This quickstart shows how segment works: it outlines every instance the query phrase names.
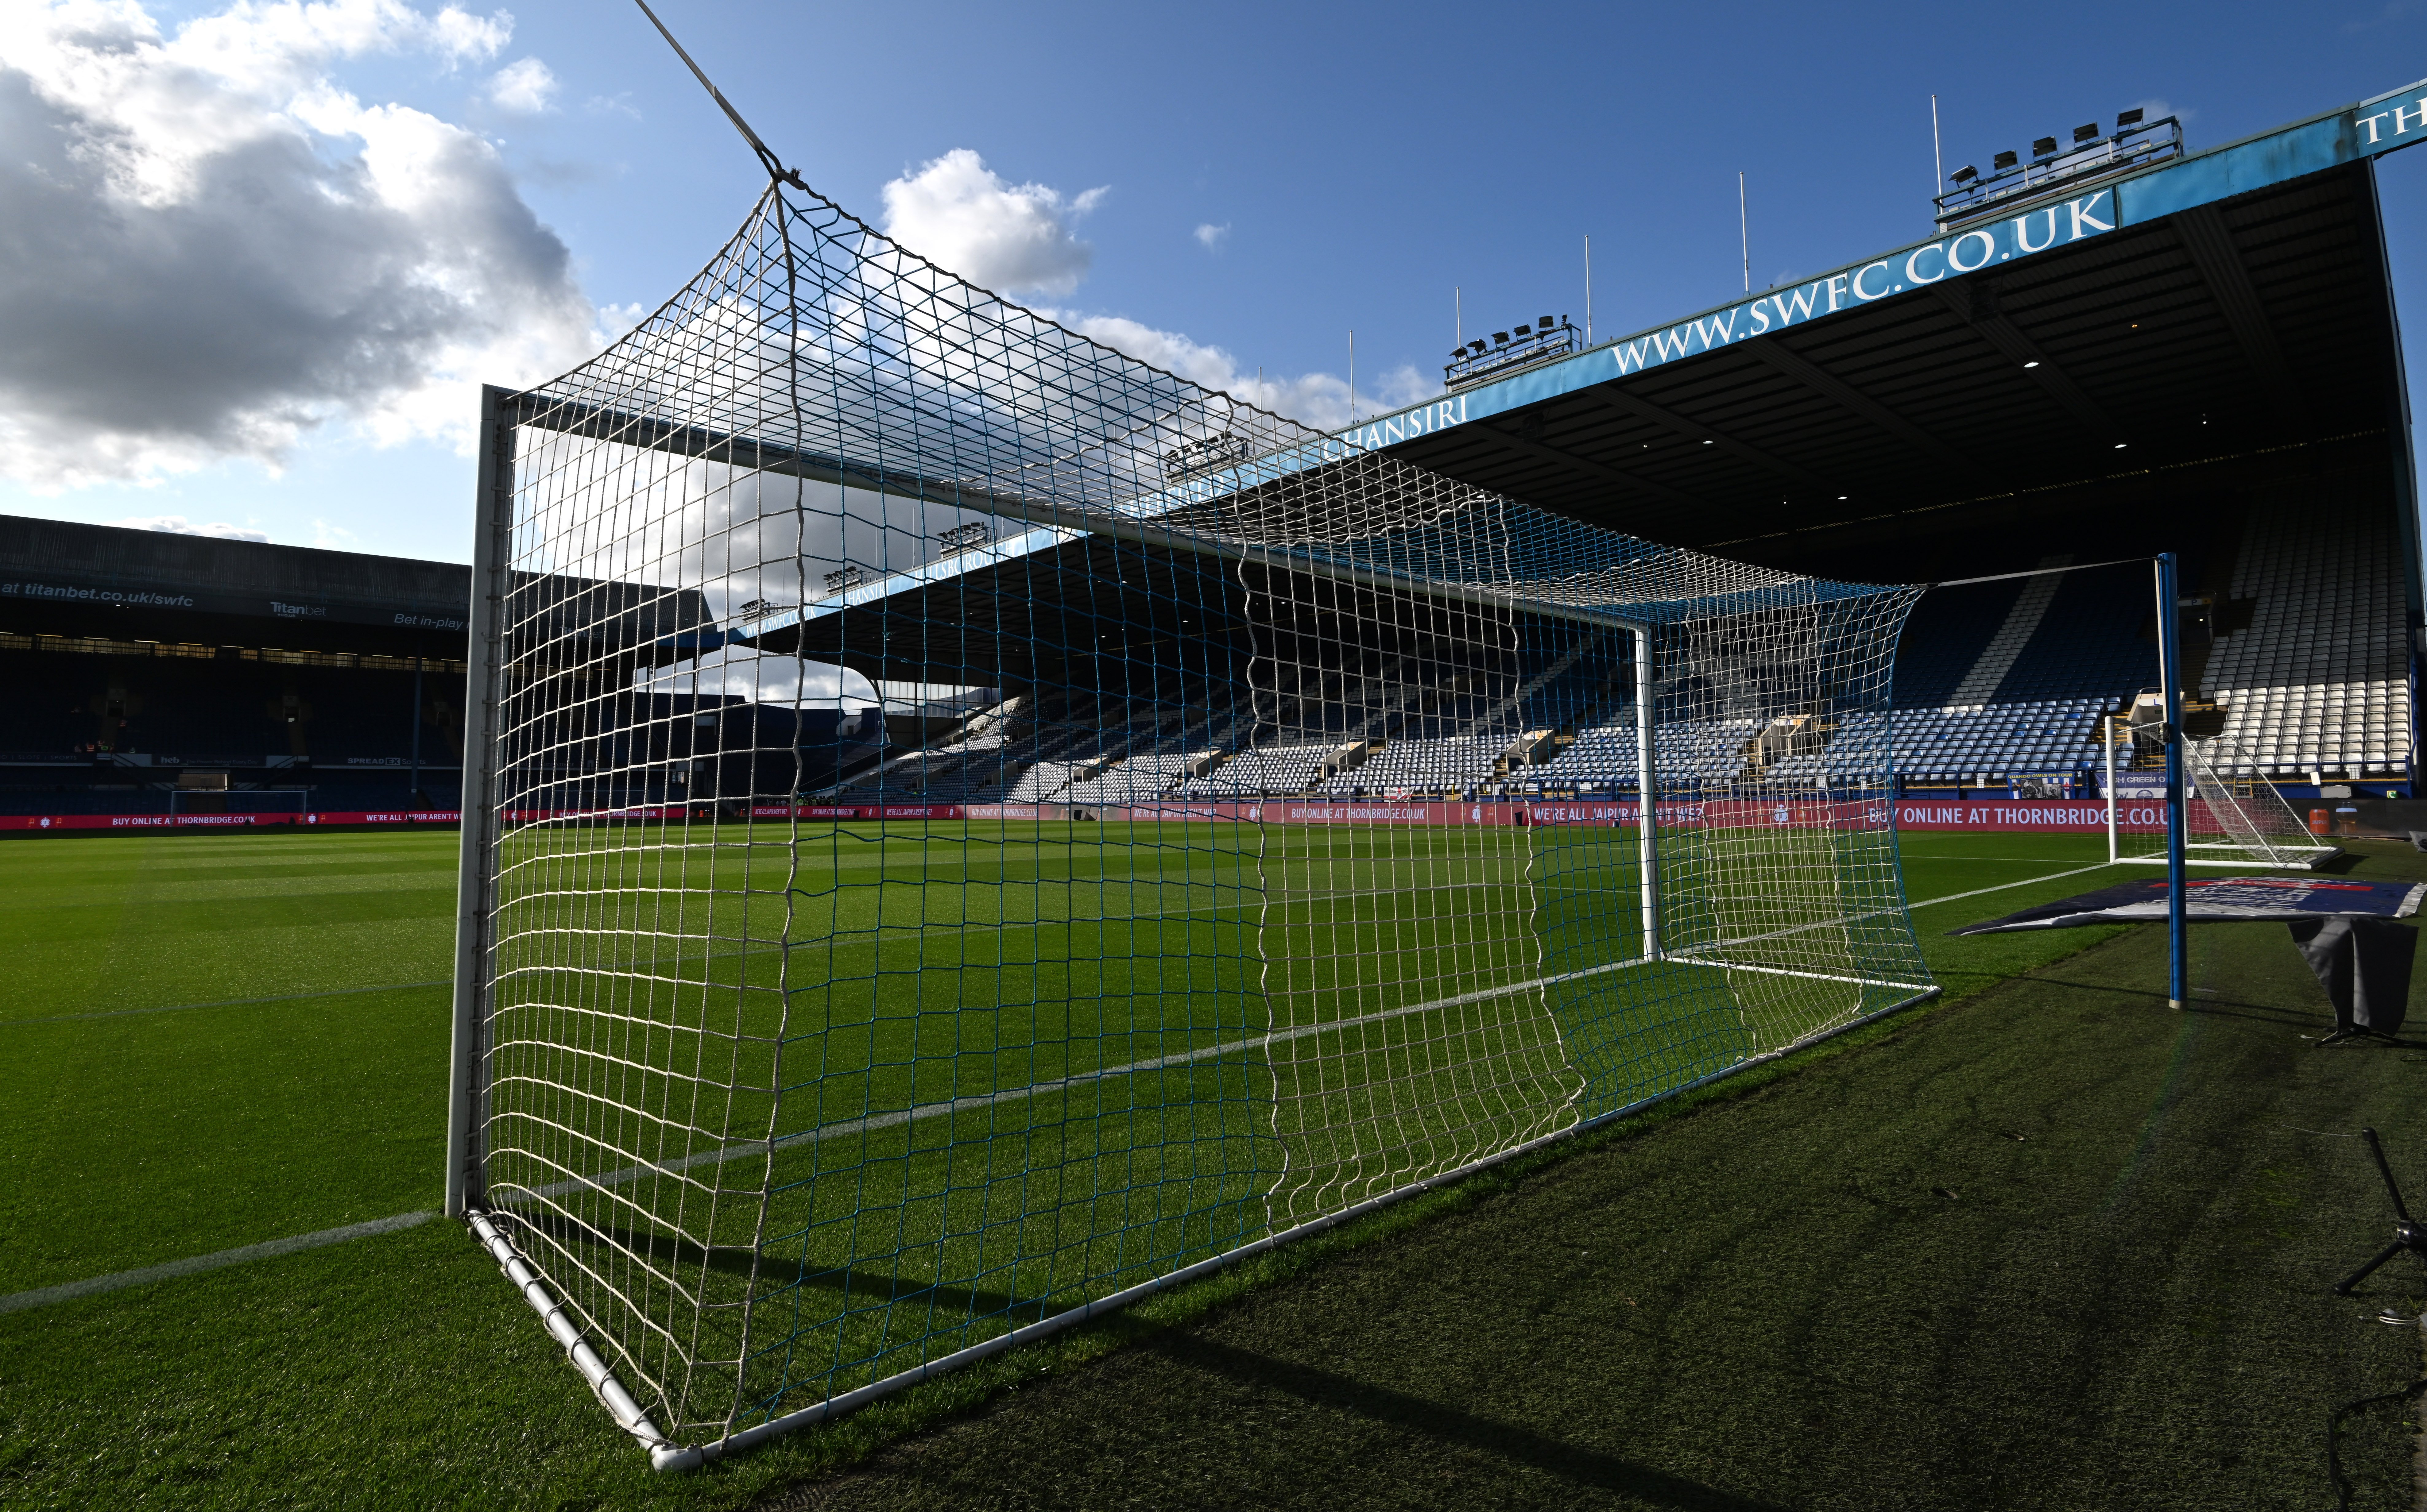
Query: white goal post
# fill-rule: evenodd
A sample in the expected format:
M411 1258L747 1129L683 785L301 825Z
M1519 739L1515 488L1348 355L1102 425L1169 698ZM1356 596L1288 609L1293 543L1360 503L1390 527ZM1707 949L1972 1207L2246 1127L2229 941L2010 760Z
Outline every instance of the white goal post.
M2339 848L2316 836L2305 825L2254 760L2222 734L2181 741L2184 802L2183 864L2195 867L2310 869L2340 854ZM2133 771L2134 732L2148 727L2109 713L2101 722L2109 863L2164 864L2167 823L2162 769Z

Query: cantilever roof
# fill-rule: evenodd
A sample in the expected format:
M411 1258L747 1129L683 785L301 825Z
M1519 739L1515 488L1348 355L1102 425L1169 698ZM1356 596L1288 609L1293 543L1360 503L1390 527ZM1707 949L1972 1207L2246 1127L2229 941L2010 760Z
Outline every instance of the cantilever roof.
M2083 506L2083 494L2161 504L2302 448L2360 448L2380 459L2410 519L2407 421L2371 157L2427 136L2427 84L2107 183L2028 202L1991 222L1907 245L1804 284L1762 294L1358 426L1342 438L1588 522L1661 541L1809 570L1807 547L1831 528L1887 521L1970 502L2039 499L2053 512Z

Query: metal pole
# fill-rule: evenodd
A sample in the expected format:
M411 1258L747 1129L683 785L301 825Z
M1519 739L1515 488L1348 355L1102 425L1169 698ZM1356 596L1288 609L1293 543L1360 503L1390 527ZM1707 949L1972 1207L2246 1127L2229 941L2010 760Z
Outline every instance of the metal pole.
M1464 344L1462 334L1462 286L1454 285L1454 329L1457 346L1462 349Z
M1644 958L1653 961L1661 957L1657 852L1656 775L1654 754L1654 682L1650 626L1636 628L1637 735L1638 766L1638 844Z
M1587 316L1586 333L1588 346L1592 343L1593 323L1592 311L1592 285L1590 253L1590 238L1588 234L1584 236L1585 268L1585 312Z
M1938 98L1934 92L1930 95L1935 178L1933 182L1931 201L1933 207L1933 226L1936 222L1935 211L1937 196L1943 191L1945 174L1940 138Z
M1750 295L1749 221L1747 216L1745 182L1745 173L1739 171L1739 184L1740 238L1743 259L1744 292Z
M489 883L497 820L494 786L497 701L508 532L511 528L514 426L500 411L508 391L485 385L483 395L466 674L459 863L459 890L450 1058L445 1212L457 1219L486 1201L481 1141L485 1096L484 1025L489 948Z
M2109 713L2102 716L2101 726L2105 747L2106 794L2106 824L2109 842L2108 861L2109 865L2119 864L2120 858L2116 794L2117 774L2114 736L2115 715Z
M419 638L417 634L413 697L413 716L411 729L411 773L407 806L420 807L419 771L421 760L421 731L423 708L423 677L425 658Z
M2160 733L2164 747L2167 814L2167 845L2169 976L2170 1007L2180 1010L2186 1002L2187 936L2184 837L2187 817L2183 777L2176 610L2175 556L2169 552L2158 555L2156 568L2163 721Z
M1348 384L1350 406L1350 423L1353 428L1357 422L1357 415L1355 376L1355 355L1354 332L1352 327L1348 333Z

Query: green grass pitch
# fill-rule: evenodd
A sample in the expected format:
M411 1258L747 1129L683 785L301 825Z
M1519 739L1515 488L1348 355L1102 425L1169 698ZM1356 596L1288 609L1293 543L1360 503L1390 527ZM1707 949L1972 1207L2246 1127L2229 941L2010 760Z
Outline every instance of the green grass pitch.
M1190 1348L1137 1348L1037 1392L948 1431L1010 1466L1044 1440L1142 1480L1134 1504L1222 1504L1284 1442L1320 1465L1375 1452L1373 1411L1284 1411L1299 1429L1244 1429L1302 1380L1264 1314L1291 1308L1304 1346L1371 1352L1355 1311L1310 1322L1308 1291L1429 1282L1466 1309L1425 1303L1404 1341L1427 1358L1375 1362L1417 1401L1445 1368L1610 1358L1588 1432L1556 1390L1494 1406L1504 1431L1565 1444L1623 1428L1627 1444L1502 1471L1589 1505L1874 1505L1864 1483L1912 1482L1892 1505L2176 1505L2143 1484L2073 1473L2101 1457L2173 1459L2182 1495L2231 1484L2225 1505L2318 1504L2324 1406L2406 1380L2416 1342L2350 1322L2355 1304L2289 1303L2292 1272L2367 1253L2382 1226L2354 1146L2279 1130L2405 1129L2398 1051L2283 1060L2321 1013L2287 946L2256 929L2199 931L2202 1013L2151 1018L2148 930L1944 939L1945 928L2102 884L2103 837L1913 834L1902 837L1906 888L1915 902L2028 882L1915 916L1948 1005L1886 1022L1840 1052L1591 1141L1577 1152L1410 1211L1320 1250L1275 1260L1124 1325L1180 1321ZM0 1026L11 1052L0 1060L0 1296L437 1205L455 837L419 834L60 838L0 846ZM951 1408L1106 1346L1072 1339L683 1481L652 1478L482 1256L451 1226L438 1224L0 1316L0 1501L12 1505L738 1505ZM888 1033L969 1033L941 1004L1016 969L1025 1001L1157 1002L1149 1053L1215 1042L1262 1016L1225 970L1224 906L1247 900L1203 837L1170 866L1081 877L1090 915L1154 915L1154 924L1088 925L1052 949L934 960L880 877L936 842L905 836L876 850L862 978L918 982L930 1011ZM1988 1315L1944 1220L1954 1211L1990 1252L2010 1228L2068 1257L2093 1233L2145 1311L2124 1324L2066 1322L2073 1297L2014 1294ZM1186 1426L1086 1387L1191 1370L1246 1395L1237 1424L1201 1431L1238 1465L1196 1491L1129 1461ZM1583 1293L1635 1296L1625 1319L1567 1320L1532 1340L1506 1318L1580 1216L1526 1210L1599 1180L1595 1224L1623 1227ZM1885 1186L1865 1203L1892 1128L1912 1171L1958 1167L2018 1097L2030 1102L2048 1168ZM1872 1334L1829 1344L1875 1402L1903 1402L1939 1426L1868 1440L1804 1359L1852 1296ZM870 1504L985 1504L916 1466L915 1444L839 1489ZM1391 1453L1447 1456L1441 1505L1481 1451L1409 1407ZM2083 1418L2104 1358L2184 1407ZM1306 985L1313 1016L1397 1000L1392 981L1332 978ZM942 1056L936 1096L1002 1079L1001 1067ZM2183 1267L2179 1250L2207 1223L2243 1263ZM1045 981L1053 955L1120 962L1121 980ZM1487 983L1508 967L1488 941L1435 938ZM771 965L741 949L698 968L740 987ZM1062 1040L1094 1057L1140 1053L1093 1021ZM1262 1328L1268 1379L1236 1366L1239 1328ZM1767 1209L1793 1230L1759 1245L1746 1226ZM1125 1411L1140 1415L1133 1449L1104 1437ZM2196 1121L2209 1173L2172 1136ZM871 1055L859 1096L894 1097ZM1916 1467L1954 1454L1941 1494ZM1388 1281L1393 1258L1423 1255L1416 1276ZM1650 1341L1645 1293L1673 1332ZM2362 860L2383 875L2409 864L2389 852ZM2391 1453L2365 1423L2355 1454ZM1408 919L1371 919L1376 945Z

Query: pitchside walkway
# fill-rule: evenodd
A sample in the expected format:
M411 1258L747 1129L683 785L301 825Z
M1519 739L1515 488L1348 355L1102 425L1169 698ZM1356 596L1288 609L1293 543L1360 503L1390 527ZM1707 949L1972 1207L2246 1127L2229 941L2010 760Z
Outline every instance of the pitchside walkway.
M2419 1373L2419 1331L2375 1323L2378 1309L2421 1309L2427 1269L2399 1261L2350 1300L2327 1286L2386 1240L2391 1220L2354 1130L2373 1123L2415 1192L2427 1199L2427 1115L2419 1049L2309 1048L2328 1025L2324 999L2278 925L2194 929L2193 1011L2164 1009L2162 932L2142 927L1773 1080L1449 1199L1463 1211L1344 1253L1276 1257L1294 1276L1219 1312L1073 1371L1071 1358L971 1418L883 1453L858 1472L758 1504L788 1508L1099 1506L1848 1508L2313 1508L2329 1504L2324 1426L2333 1405L2402 1387ZM2377 1408L2346 1443L2366 1507L2410 1507L2410 1438L2390 1408ZM2427 878L2427 856L2361 841L2357 875ZM1932 911L1937 930L1972 919L1968 902Z

